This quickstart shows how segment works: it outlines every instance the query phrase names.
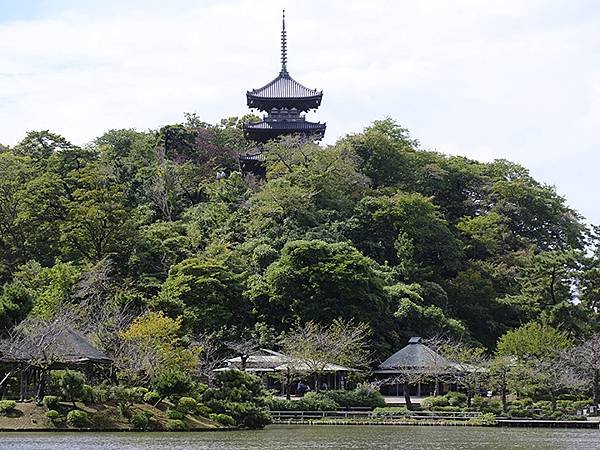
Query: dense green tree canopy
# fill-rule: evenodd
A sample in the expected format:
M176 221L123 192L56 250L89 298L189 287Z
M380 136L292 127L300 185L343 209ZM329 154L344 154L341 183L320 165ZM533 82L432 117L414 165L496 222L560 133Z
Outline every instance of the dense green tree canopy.
M291 137L267 144L266 181L240 174L236 154L249 148L240 126L245 119L228 118L213 126L189 114L186 122L144 132L129 129L109 131L82 148L49 131L32 131L15 147L0 150L0 318L9 327L29 314L49 317L65 306L84 301L78 294L87 274L102 261L111 261L111 286L119 287L104 299L139 314L148 309L181 319L184 333L253 329L256 324L278 333L311 320L325 325L338 318L369 323L379 358L414 334L429 336L444 333L493 349L498 338L528 322L541 322L577 339L597 330L597 309L600 302L600 258L598 230L590 230L553 187L539 183L521 166L502 160L484 163L421 149L418 142L391 119L382 120L325 148ZM228 177L216 180L217 171L225 171Z

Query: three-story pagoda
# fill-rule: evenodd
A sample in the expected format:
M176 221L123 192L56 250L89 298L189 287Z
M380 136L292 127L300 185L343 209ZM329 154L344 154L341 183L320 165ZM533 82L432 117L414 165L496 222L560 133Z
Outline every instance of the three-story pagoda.
M260 122L244 124L244 134L247 139L257 143L257 147L251 151L240 157L240 163L244 172L251 172L258 175L264 175L264 169L261 162L264 161L262 144L284 135L297 134L309 139L318 141L323 137L326 127L325 123L306 121L304 113L320 107L323 92L307 88L292 78L287 69L287 46L284 10L281 35L281 71L276 78L264 86L247 92L247 107L267 113Z

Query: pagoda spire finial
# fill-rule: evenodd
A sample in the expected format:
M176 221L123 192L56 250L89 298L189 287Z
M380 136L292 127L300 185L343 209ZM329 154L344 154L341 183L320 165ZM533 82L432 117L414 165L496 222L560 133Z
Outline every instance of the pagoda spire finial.
M282 20L281 43L281 65L282 63L281 74L283 75L288 75L287 68L287 45L285 25L285 10L283 10L282 16Z

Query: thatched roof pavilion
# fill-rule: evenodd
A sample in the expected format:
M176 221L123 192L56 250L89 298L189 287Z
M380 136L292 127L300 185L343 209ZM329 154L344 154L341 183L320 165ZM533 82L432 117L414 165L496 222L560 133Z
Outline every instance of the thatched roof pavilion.
M452 363L446 358L422 343L422 337L411 337L407 345L392 355L379 365L375 373L380 374L396 374L402 371L408 370L412 370L416 372L428 370L433 366L439 367L442 366L452 367Z

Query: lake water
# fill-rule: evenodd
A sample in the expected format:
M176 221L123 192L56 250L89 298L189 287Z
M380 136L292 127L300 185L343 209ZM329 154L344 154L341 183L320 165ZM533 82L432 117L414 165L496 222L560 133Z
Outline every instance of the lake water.
M381 426L294 426L273 425L259 431L240 431L191 433L0 433L0 449L71 450L117 450L160 449L176 450L183 449L242 449L246 450L301 449L434 449L525 449L529 450L570 449L600 449L600 431L579 429L492 428L466 427Z

